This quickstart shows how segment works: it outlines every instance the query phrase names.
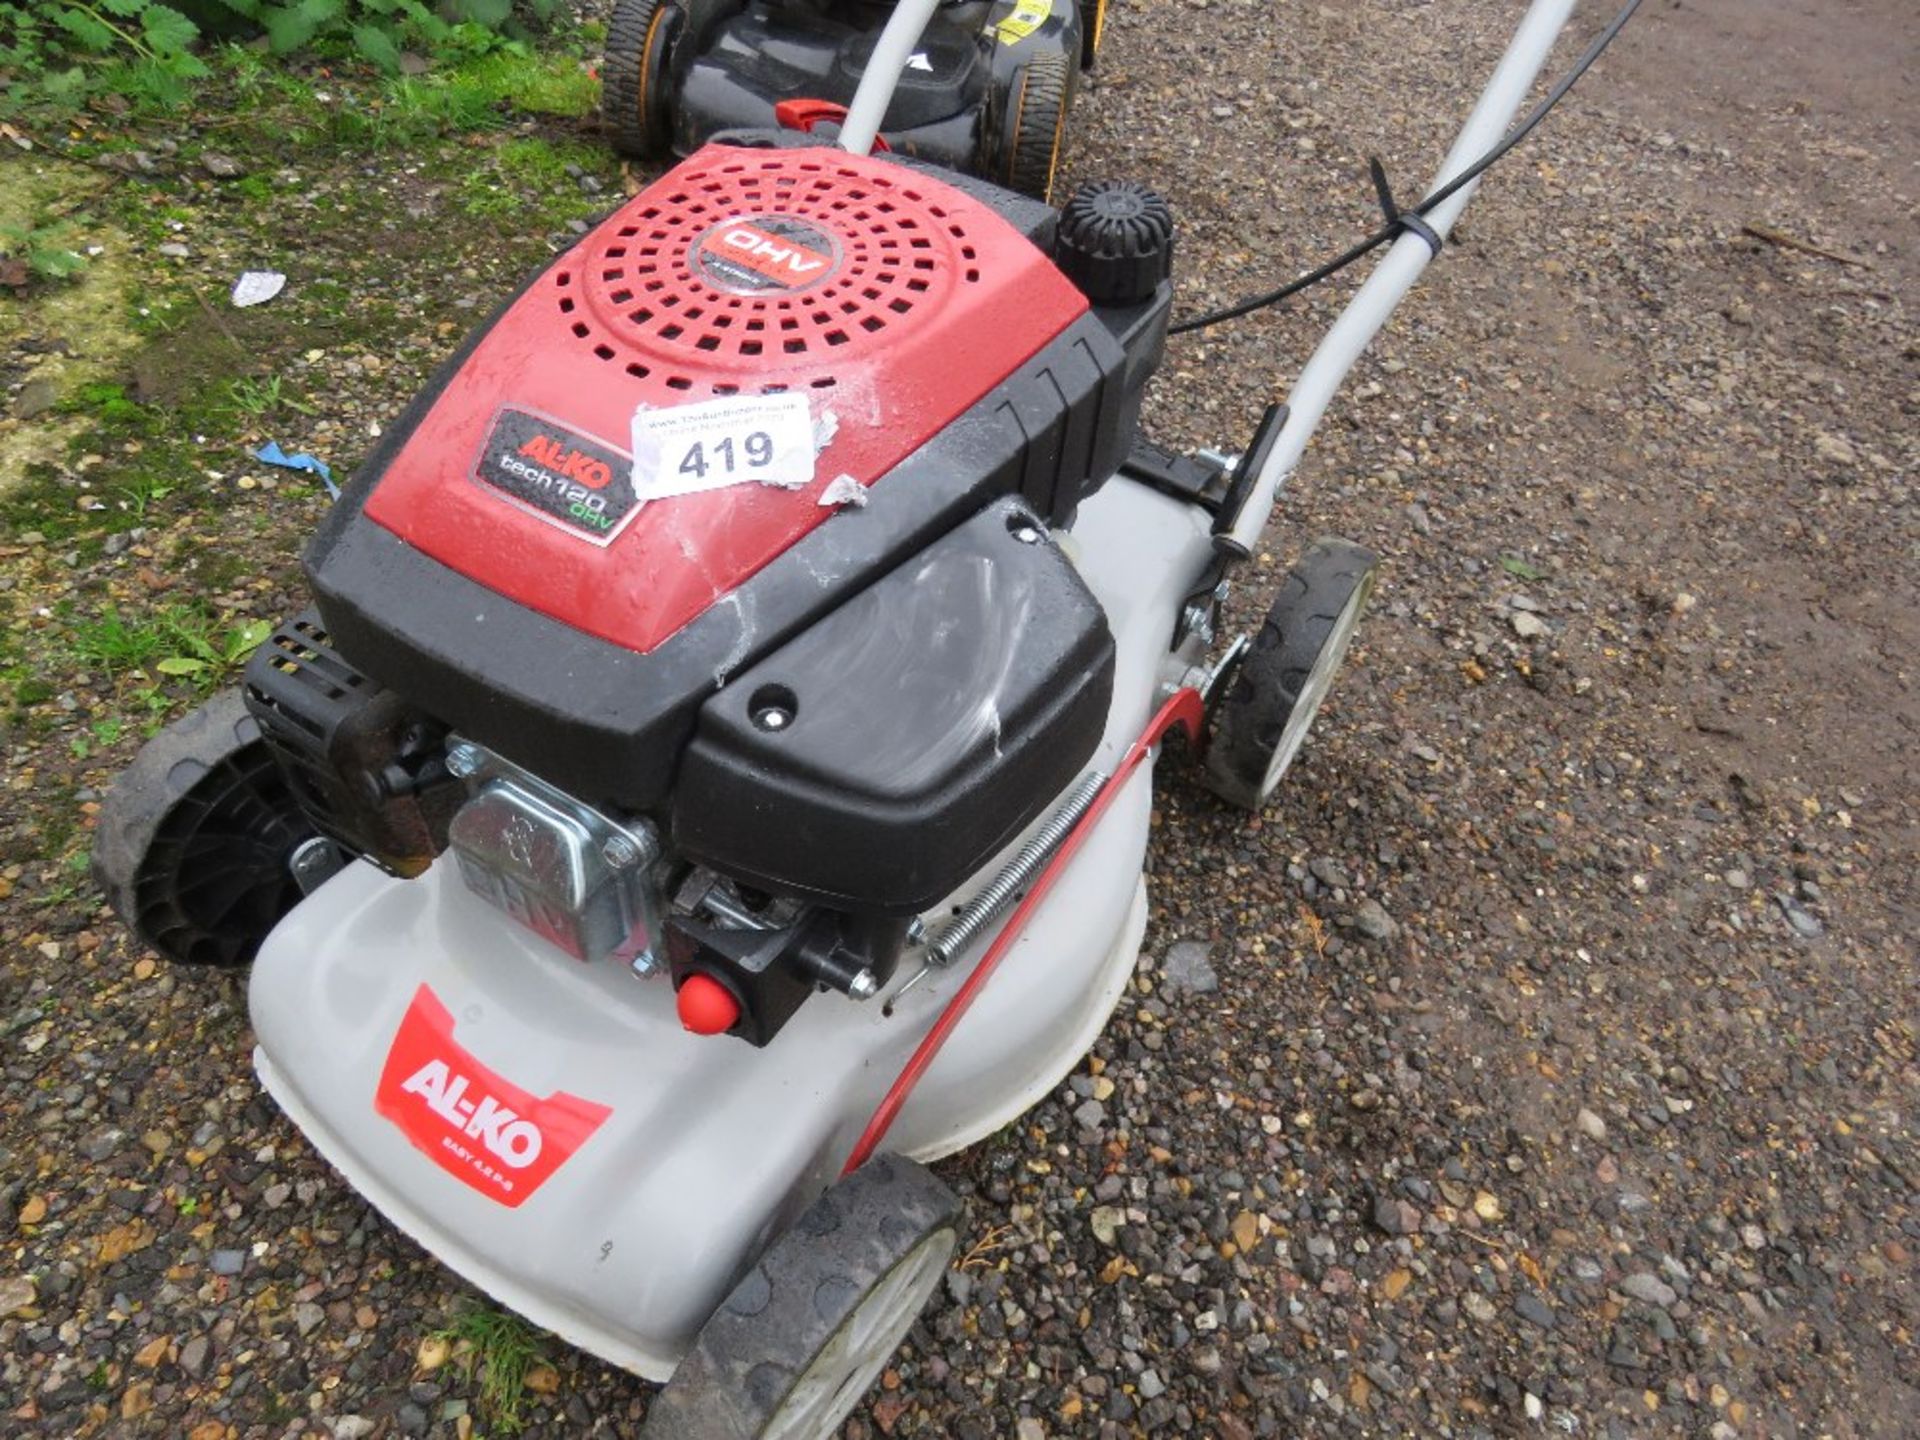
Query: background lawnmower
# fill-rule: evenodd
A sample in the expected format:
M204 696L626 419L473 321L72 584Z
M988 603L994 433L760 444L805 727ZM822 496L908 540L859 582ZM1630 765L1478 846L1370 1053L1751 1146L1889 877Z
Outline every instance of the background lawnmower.
M618 0L608 28L603 67L603 122L617 150L642 160L689 154L718 134L785 127L834 133L863 76L876 68L876 53L891 6L875 0ZM1107 0L941 0L923 31L907 39L899 56L879 55L879 65L899 66L899 80L880 122L883 143L892 150L983 177L1035 198L1050 199L1080 69L1092 67L1104 26Z
M1573 4L1536 0L1445 166L1449 184L1383 235L1383 261L1237 460L1168 453L1138 435L1139 406L1168 334L1175 226L1163 200L1130 182L1084 186L1063 209L873 147L880 115L934 0L910 0L893 18L833 148L779 129L704 147L606 218L481 326L384 436L306 554L316 609L284 624L251 661L243 685L155 737L102 807L95 869L116 909L151 946L180 963L249 964L258 1075L309 1140L390 1220L483 1290L585 1350L667 1384L647 1420L648 1437L827 1436L879 1372L942 1275L962 1227L956 1198L923 1164L994 1132L1046 1095L1088 1051L1129 982L1143 931L1152 767L1166 732L1181 729L1220 794L1259 808L1282 780L1351 640L1373 582L1374 557L1340 540L1310 544L1254 638L1220 646L1221 602L1342 377L1436 252Z

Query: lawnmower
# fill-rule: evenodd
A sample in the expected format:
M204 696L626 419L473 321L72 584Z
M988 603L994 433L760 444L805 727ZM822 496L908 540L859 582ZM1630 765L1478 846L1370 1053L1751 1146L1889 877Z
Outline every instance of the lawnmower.
M787 125L833 135L863 76L879 68L898 69L899 80L883 114L880 143L890 150L977 175L1044 201L1050 199L1079 73L1094 64L1104 29L1107 0L944 0L897 55L876 56L889 6L876 0L617 0L608 28L603 63L603 122L615 149L644 161L691 153L714 137Z
M242 684L157 735L115 785L99 816L95 874L137 937L177 963L251 967L258 1077L307 1138L384 1216L488 1295L604 1360L666 1383L645 1423L650 1440L828 1435L876 1377L942 1277L962 1227L959 1201L926 1164L992 1133L1044 1098L1089 1050L1129 982L1143 935L1152 769L1173 730L1221 796L1256 811L1276 792L1335 676L1374 584L1376 557L1339 539L1308 544L1256 634L1228 642L1222 603L1343 376L1430 261L1486 168L1572 83L1507 130L1574 2L1535 0L1428 198L1373 237L1385 256L1303 371L1237 454L1166 451L1139 434L1140 403L1169 335L1175 227L1165 200L1129 181L1084 185L1061 208L876 145L880 117L936 3L911 0L893 15L831 147L796 129L742 131L696 150L529 281L437 371L328 514L305 557L315 608L284 623L250 660Z

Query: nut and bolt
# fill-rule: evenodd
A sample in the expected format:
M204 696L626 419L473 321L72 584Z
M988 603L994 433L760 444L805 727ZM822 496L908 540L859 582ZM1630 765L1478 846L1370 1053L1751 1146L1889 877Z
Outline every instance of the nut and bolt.
M483 764L483 756L478 747L465 743L460 743L449 748L445 762L447 771L457 778L465 779L477 774Z
M1183 623L1187 634L1196 638L1206 647L1210 647L1215 639L1212 607L1206 603L1196 601L1187 606L1183 616Z
M606 838L601 847L602 857L609 866L615 869L627 869L640 859L641 851L625 836L616 834Z
M879 982L872 969L863 967L848 982L847 993L856 1000L866 1000L871 998L880 990Z
M630 971L637 979L648 979L662 972L664 967L661 961L649 948L634 956L629 965Z

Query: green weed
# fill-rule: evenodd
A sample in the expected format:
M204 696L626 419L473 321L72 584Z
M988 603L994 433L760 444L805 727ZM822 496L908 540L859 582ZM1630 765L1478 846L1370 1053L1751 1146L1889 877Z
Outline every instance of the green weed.
M519 1316L474 1303L456 1313L451 1323L432 1337L450 1343L453 1360L470 1382L478 1378L480 1407L488 1418L507 1434L517 1432L525 1423L520 1409L526 1400L528 1373L544 1359L544 1336Z
M130 622L111 607L96 619L79 623L72 633L72 649L78 660L114 673L144 668L169 652L169 625L160 617Z
M121 496L120 507L132 516L136 522L145 520L152 505L173 493L175 486L152 474L140 474L128 485L116 487L115 493Z
M30 273L43 280L62 281L74 278L88 264L85 256L64 243L71 229L63 223L39 224L0 221L0 251L24 260Z
M312 407L295 400L286 392L283 377L275 374L259 379L244 377L230 381L226 387L228 398L233 409L250 416L258 417L282 408L309 415L314 413Z
M69 739L69 749L75 760L86 761L99 749L108 748L119 740L125 729L125 723L118 719L104 719L93 722L84 733L76 734Z
M68 853L61 858L54 882L33 901L36 908L50 908L65 904L80 895L88 885L89 855L85 847Z
M226 626L192 606L172 605L131 621L111 606L95 619L78 623L72 630L71 647L78 660L114 674L150 669L166 677L189 680L206 689L242 665L254 649L272 632L269 621L249 620Z

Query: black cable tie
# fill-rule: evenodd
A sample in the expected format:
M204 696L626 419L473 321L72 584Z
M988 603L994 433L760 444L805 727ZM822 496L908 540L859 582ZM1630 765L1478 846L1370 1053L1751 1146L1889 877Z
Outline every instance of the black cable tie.
M1369 169L1388 228L1397 233L1411 233L1426 242L1434 258L1438 258L1444 247L1444 240L1418 211L1401 211L1393 196L1383 164L1377 156L1369 156Z

